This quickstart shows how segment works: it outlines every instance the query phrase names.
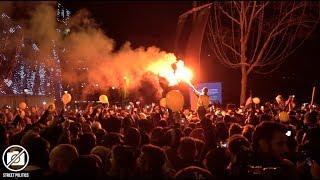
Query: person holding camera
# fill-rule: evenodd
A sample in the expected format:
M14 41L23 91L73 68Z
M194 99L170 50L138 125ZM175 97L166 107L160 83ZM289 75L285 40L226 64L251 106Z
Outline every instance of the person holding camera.
M262 167L261 173L262 177L272 177L283 178L296 179L298 178L298 174L295 168L295 166L290 160L286 159L286 155L289 151L288 145L287 128L282 124L276 122L266 121L259 124L255 129L252 136L252 147L255 155L255 164Z
M297 164L297 168L300 176L302 178L312 178L319 179L320 177L320 166L319 168L320 160L320 153L319 155L320 147L320 143L319 145L320 137L320 127L315 127L308 129L304 134L302 142L298 149L299 155L299 160Z
M228 152L230 152L230 163L228 167L228 176L232 178L233 180L233 177L243 177L245 178L250 176L247 172L247 166L251 164L252 158L250 157L252 153L251 148L251 146L249 142L246 138L239 134L231 135L228 139L228 145L227 143Z

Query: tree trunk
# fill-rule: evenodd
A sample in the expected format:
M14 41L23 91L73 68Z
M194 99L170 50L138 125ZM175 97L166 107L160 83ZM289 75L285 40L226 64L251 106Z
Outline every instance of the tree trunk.
M240 101L240 105L243 105L246 101L246 97L247 81L247 76L248 76L245 65L242 65L241 70L242 74L241 72L241 90Z

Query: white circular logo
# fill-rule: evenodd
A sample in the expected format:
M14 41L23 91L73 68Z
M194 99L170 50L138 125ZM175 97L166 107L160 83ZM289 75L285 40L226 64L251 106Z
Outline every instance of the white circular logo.
M17 145L12 145L5 150L2 156L2 160L4 165L8 170L16 172L23 170L28 164L29 160L29 156L27 151L24 147Z

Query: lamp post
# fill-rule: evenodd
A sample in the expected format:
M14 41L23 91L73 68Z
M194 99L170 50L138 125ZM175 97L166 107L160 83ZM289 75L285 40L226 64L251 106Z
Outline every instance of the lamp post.
M126 75L123 79L123 83L121 95L121 107L124 107L124 104L127 97L126 98L127 95L127 91L126 93L127 89L127 86L126 88L127 84L127 78Z

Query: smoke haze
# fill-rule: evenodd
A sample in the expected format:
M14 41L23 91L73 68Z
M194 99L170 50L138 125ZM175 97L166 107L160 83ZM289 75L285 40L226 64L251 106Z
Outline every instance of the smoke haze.
M93 18L91 18L90 12L84 9L77 12L71 12L71 18L67 21L67 25L57 22L56 13L57 2L0 2L0 10L7 13L8 16L15 17L14 20L22 26L25 38L32 39L37 45L40 50L39 58L52 58L54 54L52 51L54 46L59 47L60 51L58 52L62 63L62 80L68 84L79 84L83 81L87 81L82 91L86 94L92 93L93 89L103 92L107 92L108 88L113 86L119 88L123 86L125 76L127 79L127 86L132 93L146 94L145 90L141 91L137 90L147 85L150 91L157 100L162 96L162 90L159 84L158 74L162 71L172 71L171 64L176 62L177 60L174 54L165 52L154 46L150 47L140 47L135 49L131 47L131 42L124 43L119 50L115 50L116 42L112 38L107 36L99 27ZM14 13L21 11L19 15L23 14L31 18L21 17ZM88 71L79 71L84 68L88 68ZM29 56L30 61L32 64L32 58Z

